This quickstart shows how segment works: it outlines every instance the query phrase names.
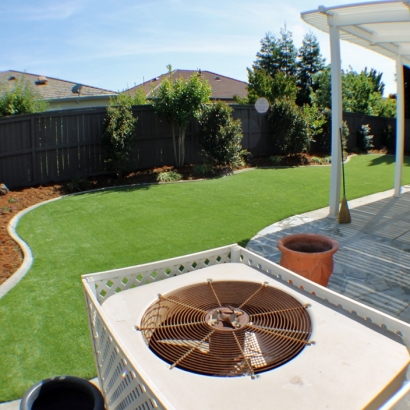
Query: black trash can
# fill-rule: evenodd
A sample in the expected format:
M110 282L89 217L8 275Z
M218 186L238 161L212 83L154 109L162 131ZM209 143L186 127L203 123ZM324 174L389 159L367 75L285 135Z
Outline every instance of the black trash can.
M31 387L25 394L20 403L20 410L98 410L104 410L104 400L98 388L88 381L77 377L69 376L62 376L44 380Z

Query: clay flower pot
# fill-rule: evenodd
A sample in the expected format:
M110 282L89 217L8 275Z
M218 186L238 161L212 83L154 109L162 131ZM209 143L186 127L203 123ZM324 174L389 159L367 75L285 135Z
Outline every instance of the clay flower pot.
M326 236L315 234L294 234L283 237L278 241L277 246L282 253L280 265L298 274L323 286L327 286L330 277L333 271L333 255L338 249L338 242Z

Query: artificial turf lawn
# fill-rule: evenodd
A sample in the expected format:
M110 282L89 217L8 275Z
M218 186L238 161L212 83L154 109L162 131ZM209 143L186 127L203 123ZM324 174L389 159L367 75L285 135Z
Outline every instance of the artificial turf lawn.
M30 245L34 258L33 266L19 284L0 300L0 402L20 398L29 386L45 378L60 375L74 375L90 379L96 375L80 278L82 274L149 262L204 250L237 242L244 246L249 239L266 226L292 215L327 206L329 197L330 167L305 167L254 170L219 179L176 184L130 187L66 197L35 209L24 216L18 224L18 234ZM347 197L351 199L393 188L394 179L394 158L390 156L356 156L346 165ZM403 184L410 183L410 160L406 159L403 175Z

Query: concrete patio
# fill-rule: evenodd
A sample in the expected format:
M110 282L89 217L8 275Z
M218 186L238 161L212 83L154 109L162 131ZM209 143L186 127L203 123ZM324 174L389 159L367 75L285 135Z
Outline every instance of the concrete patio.
M349 201L349 207L352 219L351 224L338 224L337 220L328 217L328 207L285 219L265 228L249 241L246 248L278 264L282 255L276 245L278 239L286 235L297 233L319 233L333 238L339 242L339 248L334 258L335 265L328 287L335 291L406 322L410 324L410 186L404 186L401 198L393 197L393 190Z

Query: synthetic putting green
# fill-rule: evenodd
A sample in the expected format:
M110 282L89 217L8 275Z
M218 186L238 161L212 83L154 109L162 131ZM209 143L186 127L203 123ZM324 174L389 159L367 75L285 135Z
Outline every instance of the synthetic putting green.
M45 378L60 375L73 375L88 378L96 376L80 278L82 274L123 267L181 255L237 242L243 245L260 230L277 221L292 215L327 206L329 194L330 167L302 167L252 170L224 178L186 183L130 187L66 197L37 208L23 217L18 226L18 233L31 247L34 258L33 266L20 283L0 300L0 402L20 398L29 386ZM347 197L352 199L392 188L394 179L393 156L356 156L346 165ZM407 160L403 173L403 183L410 183L410 161Z

